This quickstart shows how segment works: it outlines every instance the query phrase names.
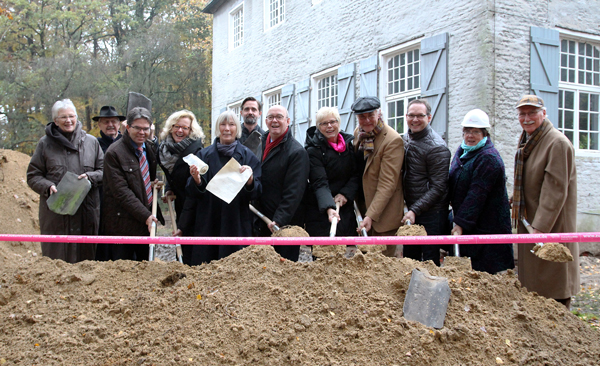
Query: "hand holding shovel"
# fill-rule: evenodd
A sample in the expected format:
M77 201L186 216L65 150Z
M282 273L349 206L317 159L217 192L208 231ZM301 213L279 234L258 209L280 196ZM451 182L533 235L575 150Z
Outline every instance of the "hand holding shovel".
M173 231L173 236L178 231L177 226L175 215L173 207L173 202L172 200L177 198L173 195L166 195L166 198L169 210L172 225ZM183 264L183 259L182 249L180 244L176 244L176 253L178 261Z
M356 201L354 201L354 209L358 227L360 227L361 222L362 224L363 219L361 215L360 211L357 205ZM367 230L363 227L360 232L363 235L361 236L367 237Z
M335 214L329 216L333 216L331 219L330 237L335 237L337 228L338 220L339 222L339 217L340 203L338 202L336 202L336 207Z
M270 227L271 223L274 231L279 231L280 229L277 225L272 222L274 221L272 221L259 211L252 205L250 204L249 206L250 210L266 223L268 227L269 225Z

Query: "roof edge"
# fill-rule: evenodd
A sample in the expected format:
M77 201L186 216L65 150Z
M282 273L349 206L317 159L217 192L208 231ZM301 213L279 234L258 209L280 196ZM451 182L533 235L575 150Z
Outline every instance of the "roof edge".
M214 14L218 9L226 0L211 0L202 11L203 13Z

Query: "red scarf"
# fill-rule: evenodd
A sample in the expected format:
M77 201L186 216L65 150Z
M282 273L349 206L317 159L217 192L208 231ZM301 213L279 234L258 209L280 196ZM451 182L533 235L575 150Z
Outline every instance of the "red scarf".
M286 135L288 131L289 127L286 130L284 134L283 134L275 140L271 142L271 138L270 133L268 135L266 139L265 151L264 151L262 159L264 161L268 155L270 151L278 145L283 139Z

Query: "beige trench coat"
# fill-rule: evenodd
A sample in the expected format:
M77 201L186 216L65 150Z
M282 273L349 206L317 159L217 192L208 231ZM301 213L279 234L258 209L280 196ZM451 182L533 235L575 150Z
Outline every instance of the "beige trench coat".
M570 141L558 129L552 128L546 132L525 163L523 177L526 217L533 227L545 233L576 232L577 192L576 169L575 163L574 149ZM555 299L566 299L578 293L580 289L579 262L579 243L566 243L574 258L574 262L558 263L546 261L538 258L530 252L534 244L518 244L518 277L522 285L530 291L534 291L543 296ZM528 233L523 224L519 222L518 233Z
M404 203L401 173L404 157L404 144L400 135L386 124L383 130L377 135L374 141L374 150L367 159L362 179L366 208L366 215L373 220L372 226L373 230L380 233L396 230L400 227L403 215L403 207ZM356 142L358 135L358 127L354 133Z

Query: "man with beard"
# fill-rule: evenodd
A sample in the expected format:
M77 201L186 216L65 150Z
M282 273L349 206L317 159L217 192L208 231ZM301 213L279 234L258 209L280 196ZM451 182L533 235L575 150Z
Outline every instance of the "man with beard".
M258 122L262 113L262 103L257 100L253 97L248 97L243 100L241 107L241 115L243 119L242 132L241 138L238 140L243 144L253 131L255 130L261 134L261 136L265 134L265 131L259 126Z

